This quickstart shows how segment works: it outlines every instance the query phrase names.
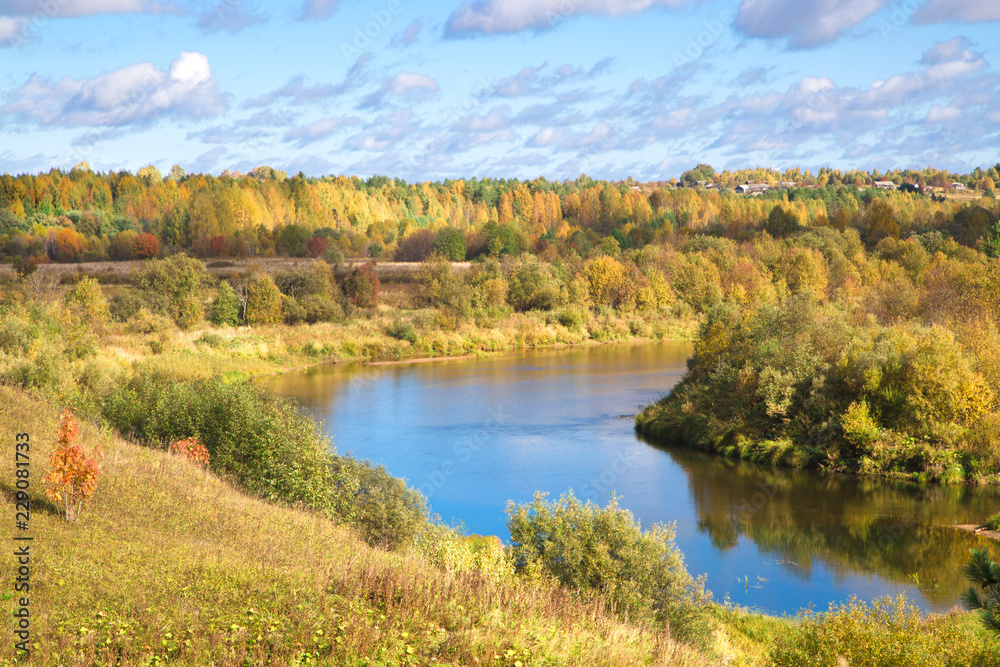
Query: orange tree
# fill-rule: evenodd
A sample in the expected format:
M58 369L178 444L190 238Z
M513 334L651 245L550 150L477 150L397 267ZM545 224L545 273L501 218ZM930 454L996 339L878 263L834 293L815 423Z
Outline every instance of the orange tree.
M80 445L73 444L79 434L79 428L70 408L63 410L57 445L50 458L50 471L44 481L50 485L46 492L46 496L60 507L68 523L78 519L83 506L96 491L100 471L96 461L103 456L98 447L88 456Z

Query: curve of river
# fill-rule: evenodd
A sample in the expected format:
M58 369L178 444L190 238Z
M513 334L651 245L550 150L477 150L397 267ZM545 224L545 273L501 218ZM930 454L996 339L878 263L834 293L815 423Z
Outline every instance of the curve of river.
M677 542L693 575L707 574L707 586L716 596L772 613L792 613L811 605L819 610L855 595L865 600L903 592L924 609L944 610L954 605L967 585L959 571L972 546L988 544L985 539L946 526L977 521L996 511L1000 501L997 490L915 485L765 468L643 442L633 431L633 414L666 392L682 377L691 348L689 343L651 343L519 352L485 358L385 365L339 364L287 373L268 382L269 390L293 397L328 429L339 452L380 463L426 495L434 512L447 522L461 521L469 533L494 534L508 540L504 511L507 501L528 502L536 490L556 496L572 488L577 497L605 504L612 490L643 524L676 522Z

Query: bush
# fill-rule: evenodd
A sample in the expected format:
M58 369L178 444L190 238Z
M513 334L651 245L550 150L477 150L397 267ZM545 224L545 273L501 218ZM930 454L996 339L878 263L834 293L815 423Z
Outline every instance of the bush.
M987 666L1000 664L996 649L970 633L961 633L953 617L924 618L919 609L907 603L904 595L897 598L882 598L869 605L854 599L842 604L831 604L830 610L823 614L806 613L786 631L778 634L770 655L770 663L778 667L825 667L838 664L838 659L843 658L853 667L892 667L904 665L963 667L967 665Z
M272 278L266 274L257 274L247 278L245 317L246 323L251 325L262 324L272 324L280 322L282 318L282 294Z
M364 540L371 545L389 549L397 549L413 543L426 526L428 521L425 497L417 491L408 487L404 481L388 474L384 467L346 457L334 456L332 466L335 492L334 511L345 522L358 528Z
M304 311L304 320L309 323L326 322L333 322L338 321L344 317L343 309L336 302L329 298L316 294L310 294L303 297L299 303Z
M464 261L466 257L467 247L464 235L458 230L450 227L446 227L439 230L432 246L433 251L443 256L452 262Z
M353 270L345 282L345 292L355 306L365 308L375 308L378 304L380 281L374 263L369 262Z
M128 293L123 295L116 295L109 300L109 312L112 320L118 322L127 322L137 317L144 304L142 297L133 293Z
M287 295L282 295L282 304L283 320L285 324L294 325L305 321L306 315L306 311L295 298Z
M211 323L217 326L238 326L241 320L240 314L242 303L228 282L223 281L220 285L216 296L209 307L208 318Z
M46 490L45 495L58 506L67 522L77 521L84 505L88 502L97 489L100 473L97 460L103 456L96 445L88 457L80 445L74 443L79 434L79 429L71 410L67 407L62 414L57 446L50 456L50 471L44 481L50 485Z
M203 262L197 259L189 257L182 253L162 260L153 260L139 271L133 282L137 288L165 297L167 312L181 328L188 328L202 318L202 306L200 298L202 281L207 275Z
M332 476L327 451L330 443L318 433L314 422L299 413L292 402L269 394L247 383L227 384L218 377L185 384L159 372L140 372L103 399L102 416L121 432L144 443L164 447L175 441L195 437L208 449L213 470L232 479L246 491L262 498L327 510L331 507Z
M531 310L550 310L561 304L561 286L557 278L553 276L548 266L533 260L529 260L522 263L510 272L508 279L508 302L515 310L523 312Z
M419 229L414 231L399 241L394 257L396 261L409 262L421 262L426 260L434 251L434 247L436 236L432 230L424 229Z
M510 502L507 507L508 525L511 535L513 564L518 572L540 569L557 579L561 585L606 600L621 617L632 620L651 619L669 623L672 636L683 638L701 634L704 630L698 609L707 599L701 581L694 581L685 569L682 555L675 545L673 528L659 524L644 533L629 511L619 508L614 495L606 508L600 508L589 501L582 503L570 493L555 501L546 501L544 494L536 494L533 502L519 505Z
M305 267L297 266L285 271L278 272L274 276L274 282L282 293L298 299L308 295L317 295L330 299L335 297L339 291L336 286L331 269L325 262L314 261Z
M92 277L84 276L64 298L65 305L83 319L98 322L106 322L110 316L109 304L102 291L99 282Z

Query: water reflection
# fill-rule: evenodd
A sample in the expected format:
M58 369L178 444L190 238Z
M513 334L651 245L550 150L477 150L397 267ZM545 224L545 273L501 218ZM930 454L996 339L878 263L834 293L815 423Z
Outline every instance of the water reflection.
M507 537L504 510L507 501L528 502L536 490L558 495L568 490L603 504L612 490L643 524L676 521L677 542L693 575L708 574L708 586L717 596L782 614L812 604L821 609L856 594L864 598L905 592L924 608L945 609L956 603L964 584L959 570L970 548L982 539L944 526L971 522L991 514L1000 505L996 490L913 485L766 468L713 458L689 450L660 448L637 439L629 416L667 391L684 375L690 344L682 344L615 345L515 353L482 359L384 366L349 364L319 367L274 378L268 388L292 396L326 425L338 450L381 463L427 495L434 511L447 521L462 520L470 532Z
M968 585L960 573L970 548L989 543L986 539L949 527L991 514L999 504L995 490L953 486L924 486L845 476L825 476L803 471L776 470L745 463L719 460L696 452L664 447L666 454L685 471L697 513L698 528L708 534L714 547L723 552L736 548L742 535L803 581L809 580L818 562L841 582L851 575L875 575L898 583L915 585L934 609L952 606Z

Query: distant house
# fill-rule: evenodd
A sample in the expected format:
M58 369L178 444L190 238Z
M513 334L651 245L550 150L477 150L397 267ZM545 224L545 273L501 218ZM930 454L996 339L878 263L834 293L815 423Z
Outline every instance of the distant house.
M882 180L880 181L874 181L873 185L878 189L885 190L895 190L896 188L895 184L891 181Z
M715 188L715 183L710 180L700 180L696 182L696 187L702 187L707 189L711 189Z
M788 189L795 187L796 183L797 182L780 182L780 186L783 188Z
M953 190L966 190L966 186L962 183L958 182L952 182L951 186Z
M756 183L751 183L747 182L736 187L735 192L739 194L754 195L759 195L767 191L770 187L766 184Z

